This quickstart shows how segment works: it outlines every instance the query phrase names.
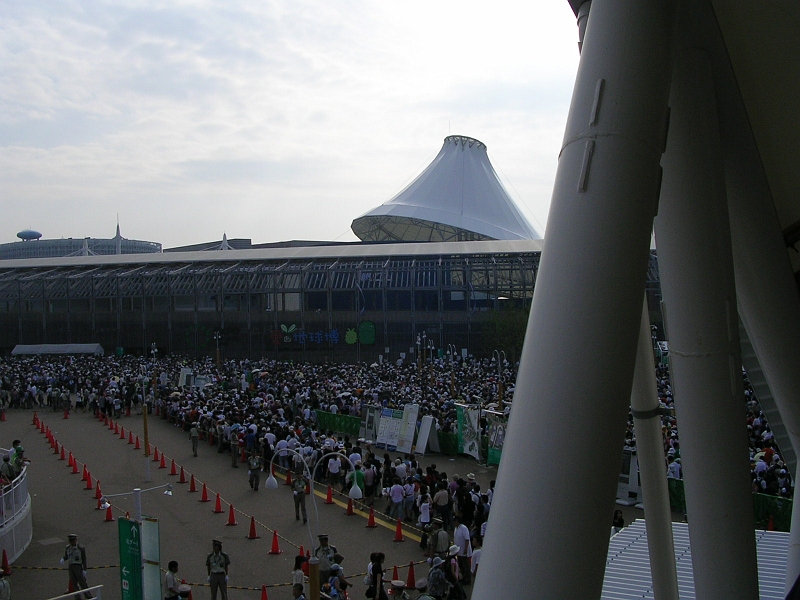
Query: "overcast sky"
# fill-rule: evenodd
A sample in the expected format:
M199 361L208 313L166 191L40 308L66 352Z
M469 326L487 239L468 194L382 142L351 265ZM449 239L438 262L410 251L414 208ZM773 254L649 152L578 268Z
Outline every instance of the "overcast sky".
M510 193L537 229L544 227L578 59L576 23L567 0L529 0L517 2L251 1L92 2L0 0L0 242L14 241L17 232L30 226L48 237L113 237L118 213L123 237L161 242L168 247L230 237L252 238L254 243L293 239L355 240L350 221L396 194L430 162L449 133L472 136L486 143L491 161Z

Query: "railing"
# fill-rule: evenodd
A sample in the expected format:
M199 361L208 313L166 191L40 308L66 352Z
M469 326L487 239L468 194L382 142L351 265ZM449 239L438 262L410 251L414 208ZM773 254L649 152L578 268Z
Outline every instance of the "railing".
M0 553L5 549L9 562L13 563L31 543L33 531L32 524L31 499L28 492L27 471L27 465L10 484L0 487L0 548ZM6 453L9 451L0 448L0 453Z

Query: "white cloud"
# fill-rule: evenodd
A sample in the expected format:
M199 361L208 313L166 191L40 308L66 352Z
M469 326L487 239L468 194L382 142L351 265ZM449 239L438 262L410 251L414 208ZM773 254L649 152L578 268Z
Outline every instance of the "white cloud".
M18 230L32 225L49 237L111 236L119 212L124 236L160 241L168 246L218 239L223 233L260 242L281 239L355 239L348 227L353 218L388 199L437 152L447 131L481 138L513 195L544 223L577 61L575 22L566 0L536 0L532 2L250 2L88 3L2 2L4 18L0 23L0 196L4 210L0 241L10 241Z

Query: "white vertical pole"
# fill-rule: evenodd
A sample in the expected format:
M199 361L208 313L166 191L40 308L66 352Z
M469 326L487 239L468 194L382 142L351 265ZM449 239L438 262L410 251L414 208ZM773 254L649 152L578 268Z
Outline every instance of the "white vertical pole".
M743 415L744 400L729 225L713 75L710 60L699 31L697 10L693 2L679 2L676 51L670 102L672 112L659 213L655 227L677 417L679 426L696 595L701 600L759 598L747 437Z
M505 598L596 598L601 591L633 373L652 222L656 206L671 65L671 2L656 0L593 0L555 184L544 249L522 355L512 411L480 569L472 596L474 600ZM563 471L552 464L570 465L570 484L565 487ZM559 446L552 443L562 433L570 442Z
M660 408L657 393L647 301L645 296L643 305L631 399L631 405L635 429L638 460L641 475L650 562L655 600L678 600L678 587L671 517L665 467Z

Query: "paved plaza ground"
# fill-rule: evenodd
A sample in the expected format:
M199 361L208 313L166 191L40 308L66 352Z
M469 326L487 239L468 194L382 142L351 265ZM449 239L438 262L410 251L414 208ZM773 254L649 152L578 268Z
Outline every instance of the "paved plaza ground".
M127 443L127 431L144 438L142 416L123 417L118 422L127 430L123 441L89 413L74 413L66 421L61 413L40 410L39 415L60 443L99 481L104 494L118 494L172 482L175 494L167 496L160 490L142 494L143 514L159 518L162 569L171 560L179 561L179 575L188 582L206 584L205 557L211 550L211 539L220 539L231 558L229 599L234 600L261 600L261 586L288 582L298 546L310 544L308 529L295 519L292 495L288 485L267 491L263 477L258 493L249 488L246 465L233 469L229 455L217 453L217 448L201 442L198 458L193 457L188 436L164 420L150 417L149 426L151 444L166 455L168 468L172 459L196 478L198 490L205 481L213 501L201 504L200 493L188 493L189 484L178 484L179 476L169 476L170 468L158 469L158 463L149 461L151 482L145 481L145 455ZM33 411L8 411L7 421L0 424L2 446L9 446L12 439L20 438L32 463L29 469L29 489L32 499L34 534L30 546L12 567L13 599L35 600L51 598L67 591L67 572L58 565L70 532L78 533L80 543L86 547L90 568L88 579L90 585L104 584L103 600L120 599L119 568L92 568L119 564L117 523L104 522L105 512L98 509L94 495L49 446L45 436L32 426ZM367 528L367 513L345 516L346 497L338 496L334 505L324 504L326 487L317 486L318 525L310 498L307 502L312 533L329 533L330 541L346 559L342 563L347 577L365 571L371 551L385 551L388 568L424 560L413 529L407 529L404 543L394 542L395 524L381 519L385 500L376 501L379 527ZM424 467L432 463L449 475L473 472L484 490L496 474L496 469L483 467L467 456L454 459L435 454L420 459ZM280 555L270 555L272 532L258 525L260 539L247 539L251 517L280 533ZM133 511L133 494L112 499L114 516L124 516L121 511ZM291 599L290 587L268 587L269 600ZM352 598L363 598L363 576L352 576ZM209 588L194 586L194 600L210 598ZM215 492L221 493L223 514L213 514ZM238 526L227 526L230 502L235 507ZM417 577L426 576L426 563L415 567ZM398 574L405 580L408 570L403 566Z

